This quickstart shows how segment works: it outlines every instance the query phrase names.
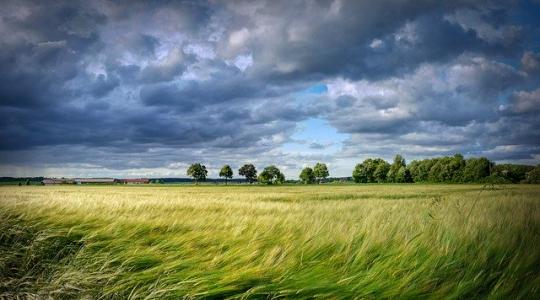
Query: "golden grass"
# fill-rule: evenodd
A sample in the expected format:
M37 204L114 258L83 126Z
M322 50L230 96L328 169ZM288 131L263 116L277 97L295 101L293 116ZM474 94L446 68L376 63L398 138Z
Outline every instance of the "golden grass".
M29 296L63 298L251 298L450 298L539 298L540 291L540 185L512 185L485 190L478 185L316 185L312 186L112 186L0 187L0 254L0 294L6 297Z

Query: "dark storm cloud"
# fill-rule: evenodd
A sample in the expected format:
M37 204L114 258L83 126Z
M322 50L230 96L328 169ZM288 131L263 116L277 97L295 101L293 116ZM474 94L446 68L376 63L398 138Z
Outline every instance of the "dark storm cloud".
M141 91L140 97L144 104L151 106L162 106L177 107L182 110L186 105L191 106L197 106L197 104L210 104L224 102L237 99L253 98L276 95L269 86L268 90L258 82L236 79L225 78L202 82L192 80L186 81L180 84L177 83L144 87Z
M96 98L100 98L106 95L115 88L119 85L120 81L116 76L110 76L106 77L104 74L99 74L96 78L94 82L89 85L89 90L90 94Z
M312 78L323 78L329 75L343 76L354 79L365 78L377 78L402 73L413 69L420 63L445 60L468 50L488 52L495 54L519 50L518 44L520 37L518 28L514 28L515 34L499 37L495 40L486 39L483 29L501 25L484 22L496 16L502 21L500 5L478 1L460 1L442 4L435 1L328 1L306 3L296 2L292 5L288 2L274 1L264 5L251 3L231 4L231 10L248 11L241 20L244 27L234 23L228 45L222 46L222 54L229 55L250 47L256 49L256 71L276 80L301 77ZM474 12L481 9L483 19L465 28L460 23L469 19L452 21L452 16L458 13L460 9ZM236 36L246 36L237 42L231 44L231 39Z
M67 1L53 2L31 1L6 1L0 14L0 162L4 174L17 166L72 167L107 168L113 170L144 168L173 168L194 160L208 159L221 163L228 159L236 163L253 157L266 156L259 163L276 162L291 170L308 160L358 157L367 154L388 157L399 151L412 155L437 155L455 152L489 155L495 159L538 161L539 151L538 87L539 50L533 41L539 25L526 16L538 4L500 1L344 1L330 1L157 1L151 2ZM279 147L290 142L299 122L320 117L349 137L335 157L286 153ZM304 146L314 151L328 148L325 143L305 140ZM311 86L327 85L329 90L314 94L306 92Z

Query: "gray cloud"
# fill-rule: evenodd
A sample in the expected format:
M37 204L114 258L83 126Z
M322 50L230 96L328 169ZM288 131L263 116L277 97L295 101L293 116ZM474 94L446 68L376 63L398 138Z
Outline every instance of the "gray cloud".
M512 111L519 114L525 113L534 114L540 112L540 88L530 92L524 91L515 92L513 95L511 106Z
M53 4L36 1L6 1L0 14L0 169L6 176L18 168L42 170L83 169L108 172L160 172L164 174L195 160L238 164L247 160L280 165L291 173L316 159L335 164L338 173L347 176L346 161L369 155L389 157L398 151L414 157L462 152L468 155L488 155L494 159L538 162L539 157L538 80L538 50L531 41L538 25L514 16L526 13L521 4L495 1L457 1L442 4L438 1L335 1L199 1L159 2L60 1ZM324 156L316 151L337 146L306 139L301 144L307 151L301 154L289 152L283 146L296 141L293 136L303 121L322 118L348 137L338 152ZM309 92L310 87L326 85L328 91Z
M529 73L533 74L538 73L539 70L540 72L540 53L535 53L531 51L526 51L521 59L521 62L524 70Z

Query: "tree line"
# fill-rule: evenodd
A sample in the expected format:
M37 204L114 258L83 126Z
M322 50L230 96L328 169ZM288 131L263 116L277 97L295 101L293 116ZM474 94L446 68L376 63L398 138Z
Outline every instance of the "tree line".
M256 168L253 164L244 164L238 171L238 175L245 177L246 181L251 184L257 182L264 184L280 184L285 182L285 176L275 165L271 165L264 168L262 172L259 175ZM317 163L313 169L309 168L305 168L302 172L308 175L301 175L303 182L308 183L320 182L328 177L329 173L326 164L321 163ZM202 181L206 180L208 173L206 166L200 163L195 163L190 165L187 171L187 175L191 177L195 182L197 184ZM233 179L233 171L230 165L224 165L219 172L219 177L224 178L227 185L227 180Z
M534 166L511 164L497 164L484 157L466 159L460 154L413 161L407 164L404 158L398 153L391 164L381 158L369 158L356 165L352 173L352 180L357 183L479 183L483 182L500 183L540 183L540 165ZM239 175L245 177L246 181L250 183L258 182L264 184L279 184L285 182L285 176L275 165L266 166L259 175L253 164L245 164L238 171ZM312 167L304 167L299 174L299 182L306 184L323 183L330 175L326 164L318 162ZM197 183L206 179L208 172L204 164L196 163L189 166L187 173ZM228 180L233 178L233 169L228 165L224 165L218 175L225 180L226 185Z
M446 156L420 160L414 160L408 164L402 156L397 154L391 164L380 158L369 158L356 165L352 175L354 181L358 183L471 183L480 183L484 182L499 183L540 183L540 165L535 167L534 166L511 164L502 164L498 165L484 157L465 159L460 153L453 156Z
M265 167L261 173L257 175L257 170L253 164L245 164L238 170L238 174L245 177L250 184L257 181L263 184L280 184L285 182L285 176L277 167L273 165ZM196 184L206 179L208 172L205 165L198 163L190 165L187 171L187 175L193 178ZM219 172L219 176L225 179L226 185L228 179L232 179L233 175L232 168L228 165L224 165Z

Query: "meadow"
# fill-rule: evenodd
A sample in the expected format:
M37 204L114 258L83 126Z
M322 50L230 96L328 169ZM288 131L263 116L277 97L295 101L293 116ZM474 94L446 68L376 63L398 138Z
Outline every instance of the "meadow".
M279 298L370 299L393 298L418 299L540 299L540 185L507 185L486 188L480 185L375 185L356 185L236 186L0 186L0 298L170 299L187 298L221 299L226 298Z

